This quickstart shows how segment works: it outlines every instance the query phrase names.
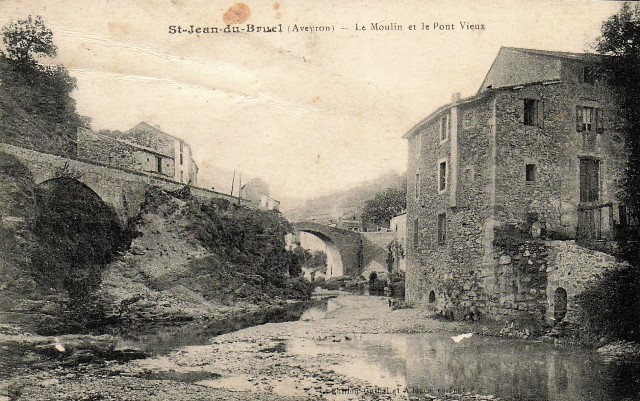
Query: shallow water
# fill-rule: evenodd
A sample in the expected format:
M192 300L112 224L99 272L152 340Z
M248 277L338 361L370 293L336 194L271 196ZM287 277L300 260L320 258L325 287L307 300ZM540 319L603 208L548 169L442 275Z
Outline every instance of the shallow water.
M359 336L349 341L315 343L297 340L289 342L287 351L296 354L344 354L344 362L334 367L335 372L365 380L382 390L436 395L446 392L468 392L476 394L499 396L504 400L603 401L640 400L640 374L637 367L606 365L591 351L580 348L557 348L548 344L481 336L474 336L455 343L447 333L426 333L420 334L375 334Z
M140 330L122 331L117 333L119 338L118 347L141 349L153 355L164 355L182 346L201 345L208 344L214 336L239 330L244 328L267 323L274 323L298 320L307 311L318 306L310 307L308 305L316 305L322 301L293 303L285 306L260 309L250 312L208 321L193 322L178 326L164 327L157 327L150 331Z

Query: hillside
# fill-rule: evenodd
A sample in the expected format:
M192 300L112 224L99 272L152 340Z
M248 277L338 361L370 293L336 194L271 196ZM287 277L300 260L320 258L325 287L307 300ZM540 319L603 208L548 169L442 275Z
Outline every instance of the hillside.
M77 126L85 126L89 120L78 115L75 109L75 100L70 96L75 86L75 80L69 76L66 70L60 66L24 67L0 55L0 141L16 145L70 157L75 155L74 143Z
M329 194L320 197L305 201L303 206L289 209L283 209L283 213L287 219L293 222L304 221L314 219L320 222L342 218L360 217L364 203L375 196L376 194L389 188L397 188L406 185L406 174L399 175L395 172L389 172L375 179L363 183L350 189ZM287 206L283 201L283 206Z
M58 216L42 205L42 188L36 187L26 169L9 155L0 154L0 285L0 327L9 325L44 334L79 332L101 333L116 330L218 318L283 305L292 299L303 300L308 298L310 289L298 276L301 272L300 261L284 248L284 234L289 224L278 214L240 208L220 202L200 202L183 193L174 194L150 187L142 211L131 227L137 232L134 238L119 243L112 258L78 259L82 251L98 255L100 248L112 242L107 235L78 234L78 230L96 225L89 221L96 213L96 206L86 211L71 204ZM79 240L83 251L58 249ZM70 223L59 229L60 220L69 221L67 213L72 213L79 226ZM100 266L100 260L106 261L106 265ZM79 191L74 197L83 197ZM78 203L87 204L81 198Z

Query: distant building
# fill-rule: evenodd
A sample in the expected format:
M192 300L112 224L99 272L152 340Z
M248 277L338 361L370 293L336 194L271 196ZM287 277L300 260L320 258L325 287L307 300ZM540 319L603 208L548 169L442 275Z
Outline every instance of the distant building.
M272 210L279 211L280 206L280 202L270 196L269 187L267 183L260 178L253 178L241 187L240 192L240 196L243 200L255 205L262 210Z
M123 132L115 131L97 132L82 128L78 128L76 141L77 145L77 159L88 160L116 168L141 171L155 175L165 177L184 184L197 185L198 166L193 159L190 146L183 141L143 122L139 124L130 130Z

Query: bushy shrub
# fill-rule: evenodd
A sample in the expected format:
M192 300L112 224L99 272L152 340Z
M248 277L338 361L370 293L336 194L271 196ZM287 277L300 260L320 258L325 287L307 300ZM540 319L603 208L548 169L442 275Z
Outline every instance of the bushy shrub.
M599 280L595 281L584 291L575 298L579 307L583 329L580 334L588 341L596 340L602 337L610 339L616 339L640 342L640 278L640 270L632 267L622 269L605 271Z
M206 264L212 274L217 276L222 266L230 267L236 271L229 274L233 275L242 274L260 278L260 289L251 284L252 288L237 288L231 297L247 298L253 296L252 291L260 292L267 296L279 296L293 298L305 298L310 295L311 287L298 278L302 275L302 264L305 258L301 253L285 250L285 234L291 231L291 226L280 214L271 212L245 208L227 208L217 202L203 202L190 201L188 215L191 222L188 229L199 242L216 256L218 262Z

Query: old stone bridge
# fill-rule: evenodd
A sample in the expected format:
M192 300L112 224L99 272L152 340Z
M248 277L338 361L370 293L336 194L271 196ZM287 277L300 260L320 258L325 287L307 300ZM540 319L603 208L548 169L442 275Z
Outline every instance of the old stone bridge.
M87 161L76 160L2 143L0 143L0 151L15 157L30 171L36 185L44 184L65 177L77 180L93 192L108 205L113 207L122 223L126 223L130 218L137 215L144 200L146 189L150 186L156 186L169 191L173 191L184 187L186 185L165 178L159 177L140 171L117 169L104 165ZM202 188L190 186L191 194L198 198L208 199L215 198L225 198L231 201L237 200L237 198Z
M326 244L327 263L329 271L329 276L337 277L342 276L353 276L361 270L362 264L362 240L361 235L357 232L342 229L313 222L299 222L293 224L294 228L300 235L301 243L304 239L304 233L310 234L322 240Z

